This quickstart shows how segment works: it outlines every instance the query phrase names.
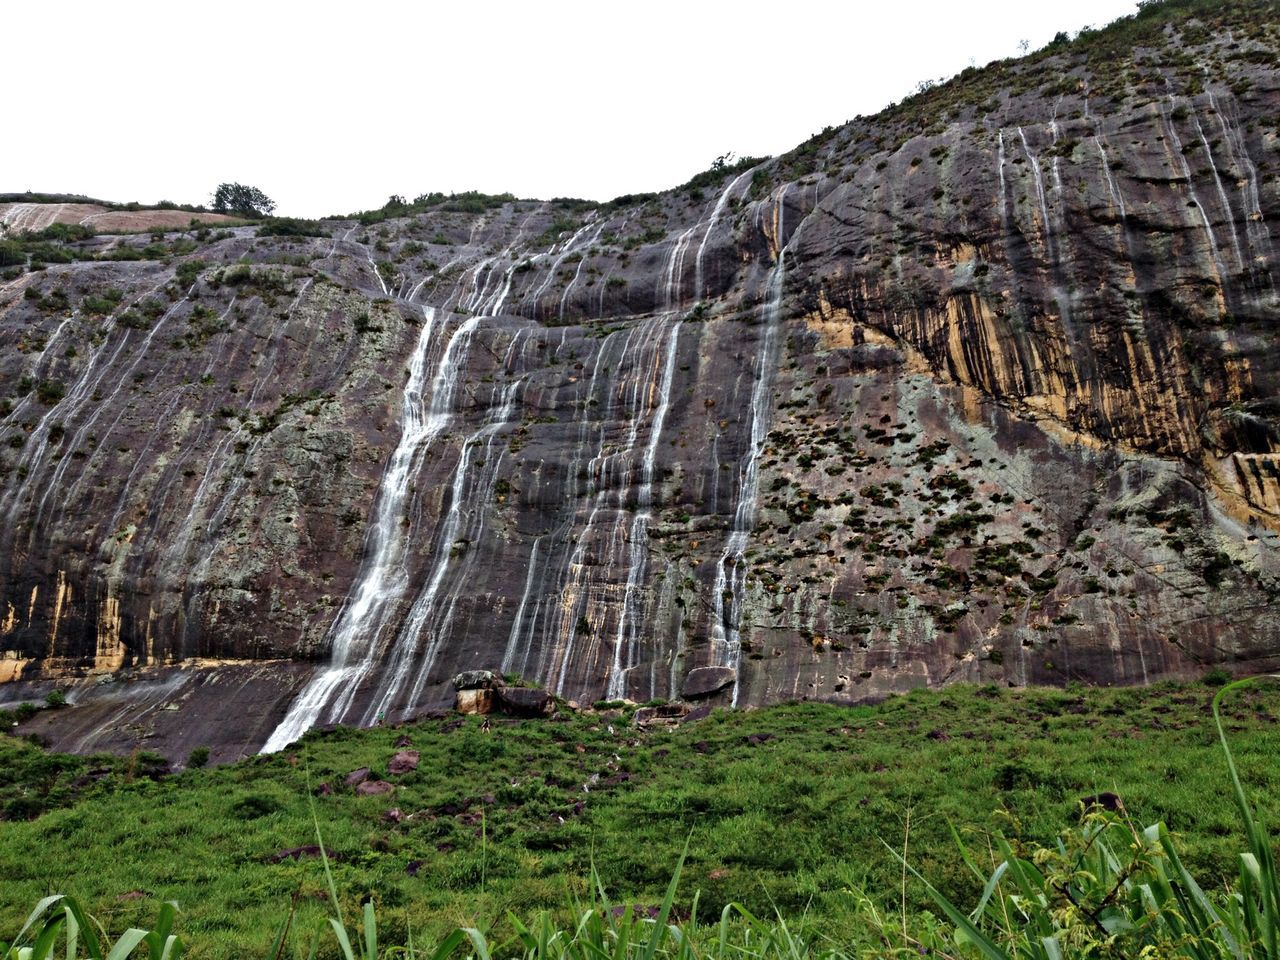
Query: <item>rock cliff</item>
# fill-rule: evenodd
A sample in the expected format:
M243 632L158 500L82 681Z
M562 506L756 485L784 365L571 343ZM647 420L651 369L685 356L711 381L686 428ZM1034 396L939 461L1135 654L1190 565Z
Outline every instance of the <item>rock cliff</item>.
M259 236L252 226L151 238L101 235L74 244L79 260L11 274L0 288L0 682L0 701L39 695L57 683L77 706L30 722L56 745L83 750L145 743L173 754L210 742L219 756L286 744L310 725L395 718L451 702L450 676L474 667L521 675L575 700L701 696L741 706L799 697L854 701L947 681L1140 683L1221 663L1252 669L1280 660L1280 424L1276 229L1280 214L1278 5L1185 3L1150 4L1139 16L1022 59L968 71L881 114L829 129L779 159L713 168L676 191L603 203L438 196L321 226L328 236Z

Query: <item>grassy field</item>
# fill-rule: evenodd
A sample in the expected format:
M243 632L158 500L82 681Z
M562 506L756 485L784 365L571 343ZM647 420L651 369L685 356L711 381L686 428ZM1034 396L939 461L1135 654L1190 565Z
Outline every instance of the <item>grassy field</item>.
M720 712L672 730L638 732L625 711L517 721L454 717L406 726L309 735L301 749L230 766L157 777L144 758L113 762L53 757L20 740L0 737L0 801L12 816L54 806L35 819L0 826L0 931L15 932L36 900L49 893L72 893L112 931L147 922L163 899L182 904L178 927L193 957L264 955L293 902L303 938L320 929L326 911L324 870L315 855L280 856L315 842L308 778L339 891L354 917L363 899L374 899L384 942L443 935L457 925L474 925L501 939L509 912L557 911L586 893L593 864L614 900L656 906L688 839L690 844L676 910L687 910L698 892L698 918L713 922L730 900L851 945L868 936L852 905L856 891L873 891L887 911L898 909L903 867L881 842L901 848L909 830L908 857L915 868L963 905L975 902L980 888L958 855L949 824L981 850L989 833L1047 841L1079 821L1080 797L1113 790L1140 825L1164 820L1177 839L1185 863L1205 886L1236 872L1241 828L1209 710L1212 687L1197 684L1121 690L958 688L917 693L863 709L797 703L751 712ZM1240 772L1264 819L1275 823L1279 691L1261 689L1234 694L1225 713ZM362 765L397 785L388 796L358 796L342 779ZM414 772L386 777L386 766L404 736L422 756ZM908 876L904 894L912 913L931 906L922 885Z

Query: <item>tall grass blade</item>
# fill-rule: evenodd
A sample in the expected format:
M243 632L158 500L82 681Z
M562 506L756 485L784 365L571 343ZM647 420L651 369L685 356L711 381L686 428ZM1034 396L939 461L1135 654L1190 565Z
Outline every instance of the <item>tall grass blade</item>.
M106 960L125 960L137 946L145 941L148 931L136 928L129 928L113 946L107 956Z
M12 942L12 947L17 947L22 941L27 932L34 927L47 910L56 903L64 899L64 896L59 894L46 897L39 901Z
M885 843L885 847L897 858L906 865L908 870L924 885L931 898L935 901L966 940L974 946L985 960L1010 960L1009 955L987 936L959 909L927 880L913 867L906 863L894 848Z
M31 948L33 960L45 960L52 957L54 942L64 923L64 916L55 915L50 917L40 932Z
M371 900L364 903L363 916L364 952L365 960L377 960L377 925L375 909Z

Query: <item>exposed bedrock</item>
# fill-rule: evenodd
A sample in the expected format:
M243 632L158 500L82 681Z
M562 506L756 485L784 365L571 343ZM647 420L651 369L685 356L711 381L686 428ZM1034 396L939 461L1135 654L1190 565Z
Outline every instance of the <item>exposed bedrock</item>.
M745 706L801 696L852 701L949 681L1138 683L1226 664L1252 670L1280 660L1280 425L1276 224L1280 216L1277 73L1259 57L1230 57L1275 39L1188 38L1173 31L1168 43L1197 70L1168 69L1100 94L1091 68L1065 54L1045 67L1060 79L1053 95L1021 87L950 110L925 133L902 133L900 113L851 122L778 159L628 205L504 202L475 213L440 206L370 224L328 221L329 238L258 238L238 227L168 261L70 263L0 285L0 682L0 702L61 686L78 706L33 720L54 745L77 749L216 745L219 757L286 744L311 725L396 719L452 703L451 676L468 668L518 674L572 700L702 697Z

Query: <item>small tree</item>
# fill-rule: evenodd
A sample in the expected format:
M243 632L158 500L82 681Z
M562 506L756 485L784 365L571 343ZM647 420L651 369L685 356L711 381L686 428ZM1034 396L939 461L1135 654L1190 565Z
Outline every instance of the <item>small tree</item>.
M214 194L212 206L214 211L222 213L235 213L250 217L261 217L270 215L277 205L258 188L235 183L221 183Z

